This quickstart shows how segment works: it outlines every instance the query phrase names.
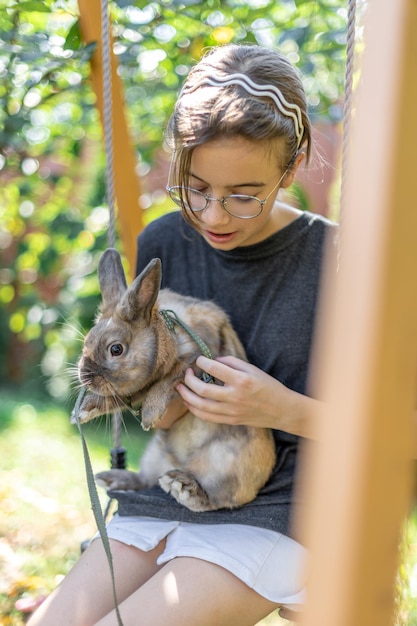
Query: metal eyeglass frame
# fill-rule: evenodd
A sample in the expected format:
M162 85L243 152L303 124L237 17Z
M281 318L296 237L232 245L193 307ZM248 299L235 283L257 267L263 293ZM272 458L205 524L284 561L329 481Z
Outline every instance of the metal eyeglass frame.
M268 194L265 199L261 200L255 196L244 194L232 194L219 198L214 198L198 190L191 187L179 186L171 186L167 185L166 189L172 201L179 206L192 213L200 213L208 207L209 203L215 201L221 203L224 210L233 217L241 219L252 219L258 217L261 213L264 206L270 197L280 184L288 171L288 166L276 184ZM256 200L259 204L259 210L256 214L244 216L234 214L227 209L227 200L231 198L236 198L252 200ZM183 199L182 193L185 193L186 196L188 191L198 194L207 201L206 202L205 206L199 209L194 209L186 204ZM179 193L179 197L175 197L170 193L177 190L183 192ZM169 174L169 179L170 177L171 171Z

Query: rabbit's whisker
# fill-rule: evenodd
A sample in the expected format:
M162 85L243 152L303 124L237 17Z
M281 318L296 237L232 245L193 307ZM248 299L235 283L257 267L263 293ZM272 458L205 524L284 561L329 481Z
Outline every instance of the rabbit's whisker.
M63 322L61 322L61 326L69 332L70 328L75 333L76 337L76 339L82 342L85 338L85 336L87 332L84 328L77 326L77 324L73 322L69 321L69 319L64 318Z
M133 407L122 397L114 390L114 396L113 394L114 401L118 404L118 408L122 410L122 409L127 411L128 412L139 422L141 421L139 419L140 411L133 409Z

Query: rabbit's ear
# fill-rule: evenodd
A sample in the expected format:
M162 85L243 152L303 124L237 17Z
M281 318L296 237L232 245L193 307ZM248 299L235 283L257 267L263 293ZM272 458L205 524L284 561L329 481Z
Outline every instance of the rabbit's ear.
M158 296L161 282L161 262L159 258L153 258L137 278L133 282L126 293L121 304L121 316L127 321L134 321L140 318L148 320Z
M115 249L109 247L102 255L99 261L98 268L98 275L103 304L103 308L114 308L121 300L127 289L127 284L119 252Z

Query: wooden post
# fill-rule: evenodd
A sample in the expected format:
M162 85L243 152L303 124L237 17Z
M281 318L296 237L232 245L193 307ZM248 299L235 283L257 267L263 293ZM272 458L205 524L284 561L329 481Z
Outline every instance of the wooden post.
M354 115L343 226L341 263L337 284L325 292L314 369L320 370L314 389L328 404L319 428L319 443L310 446L300 480L311 502L311 514L298 522L305 526L305 540L313 552L307 606L301 621L302 626L387 626L392 623L395 573L397 569L400 532L410 499L413 437L412 411L415 406L417 374L417 248L416 171L415 147L417 143L417 2L413 0L380 1L368 0L364 52L361 61L362 71Z
M115 194L117 203L120 232L124 253L129 263L131 276L135 275L136 237L143 227L140 203L139 199L141 194L139 179L136 173L137 158L130 139L124 108L124 98L121 80L117 73L117 63L113 53L111 53L112 75L112 102ZM97 42L97 47L91 61L91 76L94 91L96 95L98 108L103 122L103 77L102 56L101 5L100 0L78 0L80 15L80 29L84 43Z

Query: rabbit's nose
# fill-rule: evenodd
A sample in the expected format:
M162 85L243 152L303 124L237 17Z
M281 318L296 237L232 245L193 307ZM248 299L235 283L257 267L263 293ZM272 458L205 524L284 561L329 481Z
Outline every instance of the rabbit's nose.
M78 373L79 379L81 383L88 386L93 384L93 380L96 373L96 368L93 361L89 358L84 355L80 358L78 365Z
M84 370L80 370L79 373L79 379L82 384L88 386L92 384L93 378L93 374L90 372Z

